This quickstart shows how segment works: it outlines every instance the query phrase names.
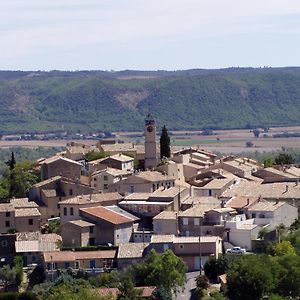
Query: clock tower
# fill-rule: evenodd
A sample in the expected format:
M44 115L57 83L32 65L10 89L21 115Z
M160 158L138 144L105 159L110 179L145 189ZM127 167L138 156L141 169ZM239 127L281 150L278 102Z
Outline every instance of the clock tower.
M149 113L147 117L145 120L145 169L152 169L156 167L157 165L157 161L156 140L156 127L155 122L153 118Z

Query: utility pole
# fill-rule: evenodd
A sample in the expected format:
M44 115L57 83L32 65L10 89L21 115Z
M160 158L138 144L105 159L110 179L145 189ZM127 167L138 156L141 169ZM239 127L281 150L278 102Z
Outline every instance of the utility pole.
M200 275L202 275L202 256L201 241L201 218L199 218L199 259L200 271Z

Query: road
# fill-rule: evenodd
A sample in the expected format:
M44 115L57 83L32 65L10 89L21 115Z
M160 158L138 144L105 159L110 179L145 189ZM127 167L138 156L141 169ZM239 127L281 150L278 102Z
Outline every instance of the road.
M197 272L192 272L186 273L186 279L187 279L184 291L180 293L177 294L176 299L177 300L189 300L191 295L191 293L190 291L196 287L196 285L195 278L199 275L199 271L195 271Z

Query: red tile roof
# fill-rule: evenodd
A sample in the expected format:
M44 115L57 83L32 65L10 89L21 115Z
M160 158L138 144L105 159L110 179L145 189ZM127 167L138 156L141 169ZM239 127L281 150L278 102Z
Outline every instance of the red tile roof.
M50 261L57 262L69 262L77 260L81 260L102 259L111 259L115 258L116 254L116 250L99 250L97 251L68 251L48 252L44 252L43 255L45 263L52 262Z
M97 218L102 219L115 225L123 224L127 223L134 222L134 220L128 217L126 217L122 215L104 207L100 206L97 207L83 208L79 210L89 215L93 216Z

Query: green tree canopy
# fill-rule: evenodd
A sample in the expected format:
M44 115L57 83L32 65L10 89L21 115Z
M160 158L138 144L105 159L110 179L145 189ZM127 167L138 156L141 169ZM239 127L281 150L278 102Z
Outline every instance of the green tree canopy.
M211 258L206 262L204 266L204 270L206 275L211 281L215 281L217 280L217 276L224 274L227 270L229 266L229 260L228 258L224 256L220 256L219 258Z
M19 198L26 197L29 190L33 185L39 181L39 172L35 168L35 163L30 161L21 161L23 162L16 163L13 169L7 168L4 176L0 180L0 201L4 201L10 198L14 197Z
M259 300L263 296L269 294L274 289L276 282L277 275L279 271L276 269L277 265L272 262L276 260L274 258L266 256L260 256L248 255L244 256L233 263L230 268L227 275L228 289L228 295L231 300Z
M107 157L107 154L105 152L101 151L93 151L95 150L91 151L86 154L85 153L85 158L88 162L103 158Z
M167 291L171 291L176 293L179 289L183 287L185 283L185 277L186 267L183 261L179 258L170 250L165 251L162 255L158 255L155 250L152 250L146 258L144 262L133 266L133 271L137 284L141 286L146 285L151 285L159 287L163 287Z
M160 155L162 159L164 157L169 158L171 154L170 147L170 138L168 132L168 131L165 125L164 125L162 129L160 140Z
M295 249L291 243L290 241L283 241L279 243L277 243L272 247L273 253L276 256L292 255L296 255L296 253Z
M275 157L275 164L278 165L284 164L285 165L293 164L294 163L294 159L293 159L292 155L285 153L280 153L279 155Z

